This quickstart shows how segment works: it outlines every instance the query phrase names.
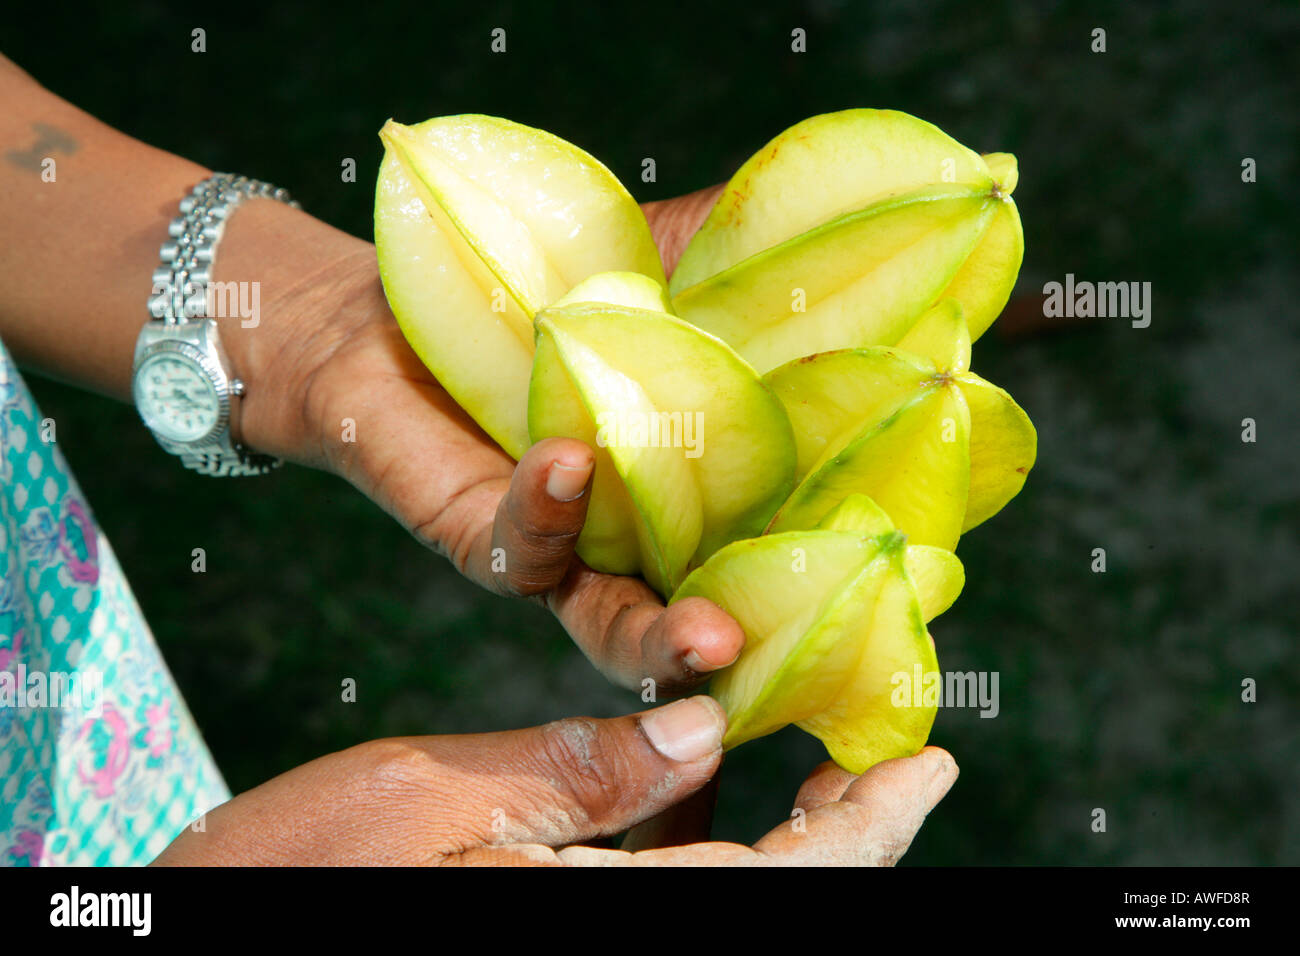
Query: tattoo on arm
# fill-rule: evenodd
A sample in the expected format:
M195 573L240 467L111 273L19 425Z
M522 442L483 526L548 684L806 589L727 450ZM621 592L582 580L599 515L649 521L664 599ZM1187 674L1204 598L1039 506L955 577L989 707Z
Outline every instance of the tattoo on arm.
M60 128L44 123L35 123L33 128L38 138L32 146L25 150L13 149L6 152L6 160L13 165L30 171L41 172L43 161L57 151L67 154L75 153L79 147L77 140Z

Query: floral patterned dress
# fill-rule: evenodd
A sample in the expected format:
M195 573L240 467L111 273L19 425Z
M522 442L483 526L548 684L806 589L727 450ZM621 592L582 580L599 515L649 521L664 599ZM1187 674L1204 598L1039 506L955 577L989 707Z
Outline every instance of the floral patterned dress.
M148 863L189 823L231 797L163 660L106 539L99 530L57 445L48 419L43 419L4 345L0 341L0 865L126 865Z

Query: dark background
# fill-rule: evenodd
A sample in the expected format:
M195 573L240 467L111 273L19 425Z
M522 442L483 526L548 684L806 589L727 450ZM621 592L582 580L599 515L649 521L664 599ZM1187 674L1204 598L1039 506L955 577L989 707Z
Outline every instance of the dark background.
M1300 861L1297 573L1300 569L1296 375L1300 368L1296 299L1300 17L1295 3L1011 4L912 0L885 4L813 3L661 12L645 3L578 11L542 4L363 3L316 13L274 5L258 14L179 14L164 4L105 4L101 14L77 20L52 4L7 27L1 49L52 89L125 132L198 161L283 184L324 220L368 238L381 123L469 111L494 113L559 133L601 158L641 200L664 198L726 179L751 151L801 117L854 105L899 108L932 121L975 150L1016 152L1027 253L1012 311L975 347L975 369L1014 394L1039 428L1039 460L1021 496L960 544L969 579L959 603L933 627L944 669L1000 672L1001 715L983 721L974 710L942 710L931 739L955 753L963 776L916 841L906 863L1272 863ZM261 480L217 481L189 475L155 446L130 408L33 380L38 403L59 421L60 440L231 787L238 791L319 754L380 735L499 730L581 713L604 717L640 708L639 699L605 684L544 612L477 591L338 479L293 467ZM741 747L727 759L715 834L748 842L785 818L798 783L823 754L814 739L793 730ZM1152 282L1152 326L1135 330L1122 318L1075 324L1041 319L1041 286L1070 272L1086 280ZM340 703L341 678L357 678L359 702ZM190 53L190 29L207 29L207 53ZM489 32L506 28L508 53L491 54ZM342 158L357 159L358 182L339 182ZM807 30L807 53L790 52L791 28ZM1258 681L1258 704L1240 701L1243 678ZM208 573L190 573L190 552L202 545ZM645 156L656 158L658 182L639 182ZM1107 833L1091 832L1092 808L1107 810ZM1094 27L1107 30L1107 53L1090 52ZM1258 182L1242 183L1242 158L1257 160ZM1241 442L1244 417L1257 420L1258 442ZM1107 549L1107 573L1089 570L1096 547Z

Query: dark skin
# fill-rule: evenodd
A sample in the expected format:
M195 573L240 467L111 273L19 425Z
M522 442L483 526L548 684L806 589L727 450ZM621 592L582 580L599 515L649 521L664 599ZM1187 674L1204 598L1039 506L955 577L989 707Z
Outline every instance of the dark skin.
M540 602L550 609L596 668L621 687L637 688L649 676L666 696L685 692L737 658L745 639L739 625L713 603L694 597L668 607L642 580L593 572L573 552L586 515L593 452L576 439L547 439L515 462L478 428L409 349L384 299L372 245L280 203L255 199L238 208L221 243L214 280L259 283L262 321L253 329L227 319L221 329L235 372L247 385L237 437L254 449L343 476L467 577L494 592ZM707 832L707 800L681 803L704 788L719 768L725 718L711 698L699 697L610 722L578 719L510 733L375 741L306 763L210 812L203 833L187 829L159 859L159 863L588 863L601 851L572 845L636 827L628 845L641 848L701 839ZM0 336L24 366L129 401L132 354L160 242L179 199L210 170L133 140L51 94L0 56L0 139L14 145L0 162ZM828 764L816 769L799 795L803 826L782 825L753 848L708 843L600 859L617 863L893 862L956 777L956 765L947 753L930 747L915 757L885 763L858 779ZM716 198L713 189L643 207L668 272ZM353 419L358 441L341 441L340 422ZM506 572L492 571L493 548L506 550ZM53 182L41 177L49 157L57 164Z
M342 475L471 579L494 592L545 602L596 667L621 686L636 687L649 676L666 692L685 690L736 658L745 638L736 623L710 602L693 598L666 610L656 594L640 580L594 573L573 558L573 543L585 517L584 475L591 470L592 451L580 442L556 439L532 448L517 465L462 411L409 349L386 305L372 245L280 203L257 199L241 206L225 231L213 279L259 283L261 322L251 329L232 319L222 323L223 340L246 389L238 436L250 447ZM129 401L132 354L160 243L178 201L210 170L133 140L51 94L7 60L0 59L0 88L8 107L0 119L0 140L21 145L0 162L0 189L5 211L0 230L6 254L0 266L0 333L20 364L80 386ZM712 202L708 192L646 207L657 235L673 262ZM35 154L48 150L56 165L54 182L43 181ZM504 546L508 573L491 572L491 551ZM342 442L340 422L353 418L359 441ZM558 465L562 499L546 494L547 482ZM77 236L76 269L69 269L68 236Z

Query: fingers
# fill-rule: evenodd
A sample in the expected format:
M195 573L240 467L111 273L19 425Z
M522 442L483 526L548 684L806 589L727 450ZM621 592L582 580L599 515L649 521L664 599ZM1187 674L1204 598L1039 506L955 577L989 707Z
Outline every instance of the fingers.
M859 777L841 768L832 761L826 761L816 767L803 783L795 799L794 807L808 813L826 804L838 801L849 787Z
M644 850L634 853L606 850L597 851L584 847L568 847L558 852L558 857L564 865L651 867L733 867L763 865L769 863L751 848L738 844L718 842L711 842Z
M446 861L441 865L476 866L628 867L702 867L771 865L751 848L737 844L716 843L701 843L635 852L574 845L557 850L539 845L525 845L476 848Z
M515 468L508 490L498 506L487 553L474 556L479 568L476 576L501 593L520 596L539 595L556 587L569 571L576 543L587 513L590 482L595 456L586 444L574 439L555 438L542 440L528 450Z
M698 597L685 599L666 608L653 590L637 579L598 574L577 561L569 576L547 597L550 608L593 664L612 681L630 689L645 690L649 679L656 694L676 695L698 684L715 671L735 661L745 643L744 632L734 620L713 602Z
M533 596L553 588L565 575L573 560L573 551L586 516L589 480L595 457L584 443L569 439L548 439L533 446L517 464L508 482L487 482L471 490L489 502L496 496L493 521L481 525L462 561L457 561L455 549L448 549L453 559L468 577L501 594L512 596ZM487 512L493 505L468 502L467 509ZM506 483L504 495L498 488Z
M585 519L594 459L591 449L578 440L556 438L540 441L522 457L496 514L489 570L500 592L524 596L552 593L549 602L557 617L596 666L623 686L641 690L646 677L654 681L656 691L670 696L685 691L735 660L744 644L743 632L733 619L713 603L701 598L686 599L666 610L658 595L640 580L594 573L574 557L574 548Z
M634 852L648 849L681 846L707 841L710 835L718 790L720 772L697 791L680 802L630 830L620 845L621 851Z
M665 821L674 820L673 810L664 812L633 832L620 851L573 844L558 850L539 844L479 846L455 857L453 862L469 865L663 866L759 866L782 865L823 866L892 866L907 850L929 811L941 800L958 776L953 757L939 748L928 747L914 757L882 762L857 778L829 763L820 765L808 778L795 804L807 812L773 831L752 848L730 843L698 842L636 850L638 845L651 845L651 840L632 840L635 833L650 834ZM677 806L701 805L710 795L703 788ZM698 815L691 810L682 818L688 820ZM672 835L671 827L665 826L662 833Z
M477 846L435 861L439 866L470 867L557 867L565 865L553 848L537 844L518 844L506 846Z
M575 439L553 438L537 442L519 461L506 491L495 505L495 520L472 535L472 545L447 549L466 575L503 595L542 597L584 653L603 674L624 687L643 691L649 678L655 691L669 697L684 692L736 659L745 641L739 625L716 605L702 598L687 599L666 610L661 598L640 579L594 572L573 554L587 514L594 454L586 444ZM501 494L494 481L472 489L475 501L460 500L463 509L491 508L478 500Z
M639 714L610 720L570 719L523 731L471 736L418 738L405 743L427 756L421 775L447 795L445 812L452 817L451 831L458 834L456 852L464 853L477 847L528 844L558 846L621 833L689 796L710 780L720 762L725 717L719 705L709 697L695 697Z
M716 185L674 199L645 203L642 208L651 229L652 235L660 251L660 255L666 274L671 275L688 243L705 219L724 189L724 185Z
M850 866L891 866L905 853L929 812L950 789L958 774L956 763L945 750L928 746L915 756L881 762L850 783L839 800L821 805L775 829L756 844L755 849L772 861L783 865ZM809 789L812 801L833 789L830 775Z

